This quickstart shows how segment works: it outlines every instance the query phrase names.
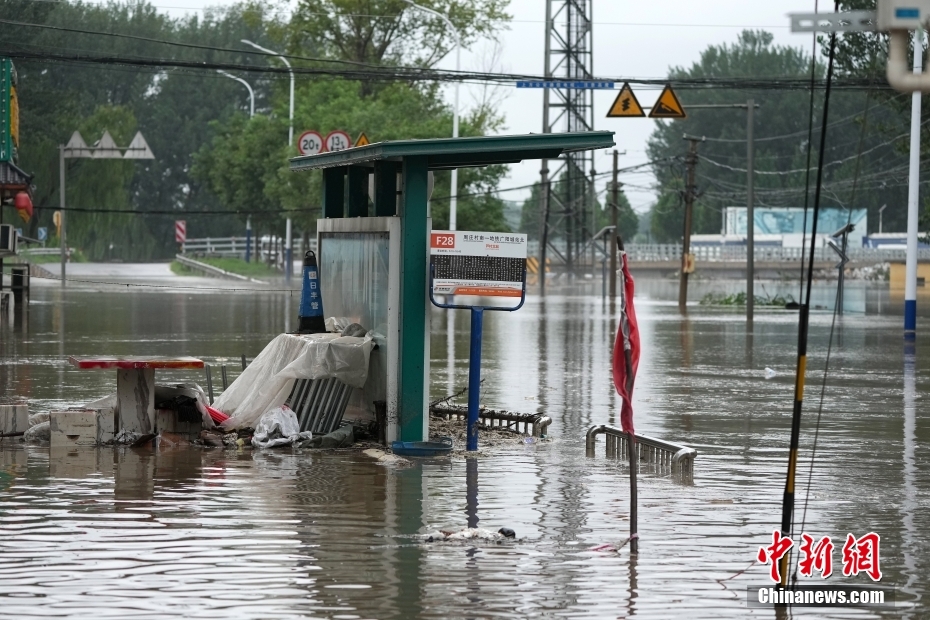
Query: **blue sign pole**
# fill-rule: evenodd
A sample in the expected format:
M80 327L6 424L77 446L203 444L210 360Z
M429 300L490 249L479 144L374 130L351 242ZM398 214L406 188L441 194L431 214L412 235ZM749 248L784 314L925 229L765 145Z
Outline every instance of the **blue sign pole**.
M480 373L483 327L483 307L471 307L471 323L468 398L467 433L467 451L474 451L478 450L478 434L480 383Z
M435 306L446 309L466 309L471 311L471 329L468 396L467 439L467 451L476 451L478 447L478 428L479 412L481 351L483 327L483 312L487 310L512 312L520 309L524 305L526 297L526 269L523 265L521 298L519 304L513 307L489 307L440 303L435 300L433 289L433 280L435 276L435 267L431 265L429 295L432 302Z

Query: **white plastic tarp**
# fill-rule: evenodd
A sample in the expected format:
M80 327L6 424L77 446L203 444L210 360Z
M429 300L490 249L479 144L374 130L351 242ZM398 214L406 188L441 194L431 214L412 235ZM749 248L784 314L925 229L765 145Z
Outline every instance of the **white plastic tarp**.
M284 404L292 388L294 379L322 379L335 378L357 389L365 385L368 373L370 353L374 343L370 337L347 337L329 333L308 335L281 334L270 342L265 348L215 402L213 406L232 417L222 424L226 428L254 427L265 412Z

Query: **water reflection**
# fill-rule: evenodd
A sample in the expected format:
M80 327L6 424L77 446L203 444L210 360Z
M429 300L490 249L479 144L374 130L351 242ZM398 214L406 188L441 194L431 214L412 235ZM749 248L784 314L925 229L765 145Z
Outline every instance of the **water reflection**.
M903 400L904 408L903 431L903 479L904 491L901 509L903 530L902 534L903 542L902 546L904 569L907 580L900 590L919 600L922 594L913 587L919 577L914 551L919 547L918 535L915 523L915 515L919 508L917 500L919 491L917 483L916 447L917 439L917 417L916 402L917 396L916 373L917 362L916 357L916 344L912 341L906 341L904 348L904 381Z
M590 547L624 540L629 530L628 467L617 460L584 457L583 434L589 424L615 422L618 402L610 380L610 354L616 327L616 308L599 297L551 290L545 300L532 296L521 312L487 316L483 400L489 407L549 414L553 441L489 452L480 456L385 467L359 454L134 449L51 452L0 445L0 617L347 617L410 618L483 617L746 617L745 586L764 583L765 569L757 566L719 586L747 565L778 523L796 358L797 313L759 311L750 331L741 311L693 306L687 317L679 316L673 297L659 297L663 285L638 282L637 310L644 346L634 400L639 430L699 449L692 486L643 469L639 477L640 555L596 553ZM918 600L911 616L923 618L930 525L924 493L930 467L918 454L930 431L916 409L927 386L928 357L905 356L902 429L902 364L899 317L847 314L831 367L808 522L818 536L874 529L882 534L884 579ZM0 337L0 391L30 397L33 410L79 404L112 390L112 375L71 372L65 356L98 353L188 354L211 358L253 357L281 328L289 301L282 295L109 294L68 289L62 306L58 291L38 291L30 308L29 337L6 331ZM453 353L467 351L467 333L456 333L449 347L448 318L434 321L432 398L466 382L467 365ZM514 528L521 539L511 544L420 544L417 536L435 528ZM811 322L811 373L822 363L830 327L830 314L814 313ZM768 381L761 370L768 365L778 372ZM804 435L801 450L810 451L810 436ZM849 615L829 609L818 617ZM178 381L201 378L178 372Z

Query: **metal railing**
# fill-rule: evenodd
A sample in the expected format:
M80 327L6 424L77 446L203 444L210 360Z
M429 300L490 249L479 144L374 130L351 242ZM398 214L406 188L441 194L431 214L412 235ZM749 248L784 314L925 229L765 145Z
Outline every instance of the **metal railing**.
M539 414L500 411L481 409L479 413L479 425L488 428L502 428L511 430L538 438L547 435L548 428L552 421L550 417ZM433 405L430 409L431 414L448 420L453 418L459 421L467 420L467 407Z
M187 239L181 246L181 254L204 255L239 258L244 257L246 252L246 237L197 238ZM264 261L272 254L277 254L280 260L283 256L283 240L264 235L259 240L253 239L251 243L255 252L257 242L258 260ZM303 256L305 251L301 239L294 239L294 256L295 260ZM316 239L309 239L308 249L316 251Z
M631 263L640 262L681 262L681 244L656 244L626 244L625 249ZM746 262L748 254L746 246L713 244L715 245L692 245L691 250L697 262ZM809 257L810 248L756 245L754 252L754 259L759 262L798 262ZM851 261L878 263L906 260L906 251L905 247L885 248L849 248L847 254ZM835 262L839 260L836 254L831 248L824 246L815 249L815 260ZM528 256L539 256L539 241L530 241L528 245ZM930 260L930 248L918 248L918 260ZM590 256L584 255L577 257L580 264L590 264ZM560 263L559 255L549 252L549 258L554 263Z
M681 244L627 244L626 249L630 262L665 261L677 262L681 260ZM692 245L691 250L695 255L696 261L715 262L746 262L748 254L747 247L738 245ZM798 262L809 257L810 248L770 246L756 246L754 252L755 261L790 262ZM906 260L906 248L852 248L847 251L850 260L877 263ZM836 253L830 247L820 247L815 249L815 260L824 261L838 261ZM930 248L919 248L918 259L930 260Z
M181 254L207 254L216 256L231 257L237 257L244 256L246 249L246 237L234 237L212 238L207 238L189 239L182 243L181 250Z
M692 475L694 461L698 454L694 449L683 445L642 435L636 433L636 443L639 456L639 461L655 465L661 469L669 469L673 472L688 476ZM601 434L605 435L606 447L606 457L611 458L628 459L628 447L629 441L628 434L621 429L610 425L597 425L591 427L586 433L586 454L590 457L594 457L597 436Z

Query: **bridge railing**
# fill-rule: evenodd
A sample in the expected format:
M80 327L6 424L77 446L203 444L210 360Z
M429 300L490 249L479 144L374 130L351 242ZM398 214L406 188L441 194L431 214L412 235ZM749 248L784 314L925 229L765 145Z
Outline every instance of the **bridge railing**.
M238 258L244 258L246 251L246 237L222 237L192 238L185 241L181 246L181 254L199 256L214 256ZM267 261L270 257L275 264L283 263L283 240L265 235L257 243L258 260ZM297 237L294 241L294 248L293 255L295 260L299 260L305 251L301 239ZM310 239L307 249L316 251L316 239ZM251 241L253 254L256 250L256 239Z
M648 244L626 244L625 249L631 263L640 262L681 262L682 244L675 243L669 244L650 243ZM737 245L692 245L691 250L697 262L746 262L748 254L746 246ZM800 262L809 258L810 248L770 246L758 245L754 248L755 262ZM876 263L904 261L906 257L906 248L851 248L846 251L851 261ZM815 248L815 260L821 262L839 261L838 257L832 248L826 246ZM539 245L536 241L528 243L528 256L539 256ZM930 260L930 248L918 248L918 260ZM554 264L560 264L561 260L555 252L549 252L546 257ZM590 264L590 255L579 257L579 264Z

